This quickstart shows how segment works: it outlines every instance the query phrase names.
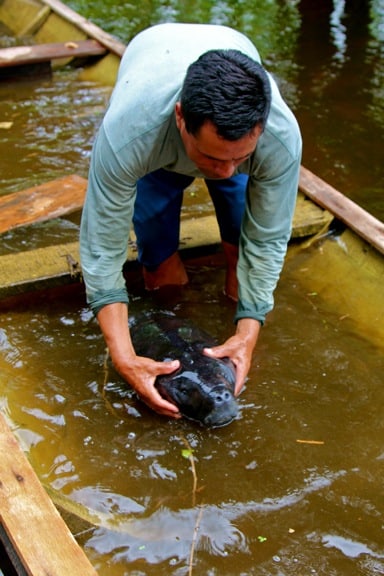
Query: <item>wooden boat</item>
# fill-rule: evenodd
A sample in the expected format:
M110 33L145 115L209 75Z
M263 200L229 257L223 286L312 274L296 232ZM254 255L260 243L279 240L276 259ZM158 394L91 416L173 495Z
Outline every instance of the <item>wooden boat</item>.
M16 39L10 46L2 48L0 55L0 79L34 74L64 66L82 64L85 78L100 80L105 84L113 84L125 45L57 0L3 0L0 4L0 33Z
M353 202L302 166L297 204L287 267L309 291L320 296L343 317L347 316L366 332L377 342L383 342L383 283L384 225ZM0 73L4 72L6 78L22 77L36 72L36 64L53 73L58 66L81 66L81 76L105 84L113 85L121 57L125 48L123 44L57 0L4 0L0 5L0 28L15 37L14 45L0 49ZM81 276L77 242L0 256L0 303L9 302L9 297L68 283L78 282ZM0 197L0 234L12 228L62 216L81 209L87 181L75 174L25 190ZM180 247L185 256L218 254L219 234L213 213L207 216L182 220ZM127 260L127 265L136 261L133 237ZM334 234L330 233L336 222L343 225ZM205 191L203 185L198 190L203 199Z
M312 293L323 294L329 305L335 307L342 317L347 316L366 329L376 341L383 341L383 283L384 225L343 195L302 166L297 204L292 235L293 245L289 254L289 270L293 271L297 262L297 277ZM16 38L15 45L0 49L0 72L5 72L7 78L34 73L36 65L42 65L54 74L56 67L81 65L81 76L105 84L113 85L120 60L125 48L123 44L57 0L4 0L0 5L0 27ZM0 256L0 300L39 289L79 281L81 273L77 242ZM85 179L72 175L37 187L0 197L0 232L81 210L86 186ZM180 246L185 255L212 254L218 252L219 236L214 215L182 220ZM134 238L126 262L135 262ZM330 234L336 220L345 230ZM320 249L315 249L313 238L323 237ZM312 249L308 248L308 237L312 237ZM202 186L199 193L204 197L205 191Z
M321 305L332 310L381 347L384 341L384 224L302 166L291 242L284 274L302 284L308 293L321 299ZM63 66L80 66L81 77L113 86L125 46L120 42L57 0L3 0L0 4L0 32L15 39L6 47L0 49L0 79L15 79L38 74L54 74L56 69ZM7 550L14 549L31 574L38 574L42 563L52 562L46 572L53 570L56 574L75 573L67 564L71 556L83 575L95 573L82 554L78 551L48 503L26 461L15 445L7 425L0 415L0 436L2 453L14 456L1 466L1 485L14 492L12 505L23 506L21 517L29 510L27 532L14 525L15 519L9 507L2 505L4 526L0 525L0 543L5 537ZM0 256L0 308L12 307L17 297L25 299L44 289L71 284L81 285L81 271L77 241ZM0 234L16 228L81 211L87 181L76 174L0 197ZM220 263L219 234L214 214L197 218L185 218L182 222L180 249L185 258L200 256L213 265ZM39 506L57 527L61 549L54 545L46 528L52 524L36 525L34 511L30 506L31 501ZM134 238L127 257L127 268L136 262ZM23 475L31 488L28 494L18 486ZM16 463L21 471L18 477L7 475ZM38 535L40 530L41 536L36 547L31 545L31 533ZM203 197L206 192L202 184L199 193ZM6 538L7 529L12 535ZM24 573L20 563L19 573Z

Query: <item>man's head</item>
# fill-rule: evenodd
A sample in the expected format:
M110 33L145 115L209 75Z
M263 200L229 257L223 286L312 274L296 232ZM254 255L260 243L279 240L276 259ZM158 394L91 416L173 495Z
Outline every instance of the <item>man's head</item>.
M205 53L196 61L189 66L183 85L180 101L182 112L188 132L195 135L207 120L215 125L218 135L227 140L233 141L241 138L252 131L257 126L264 128L270 108L271 92L270 84L267 74L261 65L238 50L212 50Z
M176 120L187 154L205 176L209 178L227 178L233 175L236 167L247 159L253 152L266 123L270 107L271 91L268 76L260 64L236 50L212 50L204 54L189 67L183 86L180 100L176 105Z

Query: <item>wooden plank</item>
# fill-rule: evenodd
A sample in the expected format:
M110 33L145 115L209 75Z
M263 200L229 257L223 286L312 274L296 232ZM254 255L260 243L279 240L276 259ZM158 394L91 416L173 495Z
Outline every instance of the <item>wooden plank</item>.
M0 196L0 233L25 225L44 221L77 211L82 208L86 192L87 180L77 175L70 175L44 184L21 191L3 196Z
M314 307L320 311L327 310L336 315L339 322L349 326L360 338L364 338L384 349L384 274L383 257L375 248L349 229L345 229L336 239L331 236L324 239L318 249L302 249L300 245L294 245L290 247L284 270L283 276L302 286L307 293Z
M299 191L296 202L296 206L293 221L291 238L302 238L315 235L322 231L330 224L334 217L330 212L321 208Z
M97 573L82 550L77 543L57 510L40 483L16 439L10 430L3 415L0 412L0 522L7 536L7 542L12 545L14 552L29 576L45 576L49 574L57 576L65 576L79 574L83 576L97 576Z
M14 254L7 254L0 257L0 297L4 298L10 296L34 290L41 289L68 283L76 279L78 282L80 275L80 270L78 269L79 257L79 246L77 242L51 246Z
M120 57L123 55L126 45L121 42L103 30L92 22L88 20L58 0L41 0L42 4L49 6L53 11L64 19L71 23L84 32L90 37L98 41L112 52Z
M18 35L28 29L29 23L33 21L40 12L42 8L47 7L64 21L72 25L74 29L82 31L85 35L98 41L110 51L120 57L123 55L126 45L102 29L92 22L83 17L67 6L58 0L43 0L26 2L22 0L4 0L0 2L0 12L5 23L12 30ZM34 21L34 26L29 33L35 34L37 26ZM48 11L44 11L42 21L46 19ZM66 39L72 40L74 39L67 36Z
M382 254L384 254L384 224L348 198L304 167L301 166L299 187L301 191L317 204L331 212L334 216L345 224L362 238L377 249Z
M97 56L104 55L107 49L95 40L85 40L81 41L60 43L39 44L31 46L19 46L0 49L0 67L11 67L29 64L32 64L49 61L54 59L82 57Z
M81 273L78 241L64 244L19 253L0 256L0 298L6 298L31 291L38 290L79 281ZM183 257L188 257L192 254L199 255L215 254L220 248L220 236L216 218L214 214L202 217L185 219L181 221L179 248ZM329 215L319 208L315 208L311 215L315 220L307 220L305 227L302 218L295 216L298 228L291 233L295 237L302 236L305 228L305 233L317 233L329 220ZM137 252L133 236L130 244L127 256L127 264L137 261ZM298 201L298 211L300 211L301 201ZM304 203L310 204L310 201Z
M0 298L5 298L30 291L38 290L79 281L81 277L79 246L78 242L72 242L28 251L0 256ZM180 251L201 249L208 252L217 250L220 243L219 231L216 218L212 215L198 219L186 220L181 223L180 246ZM126 259L128 263L137 262L137 252L133 236Z

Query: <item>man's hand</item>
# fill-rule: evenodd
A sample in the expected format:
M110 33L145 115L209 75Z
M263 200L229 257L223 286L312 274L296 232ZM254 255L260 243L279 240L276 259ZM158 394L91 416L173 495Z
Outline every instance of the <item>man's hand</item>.
M155 387L155 381L157 376L164 374L170 374L179 368L180 362L177 360L166 362L158 362L148 358L134 355L121 364L113 363L120 374L135 390L141 400L154 411L162 415L175 418L181 418L178 407L163 398Z
M246 318L238 321L235 334L228 339L224 344L210 348L204 348L204 354L214 358L220 358L229 357L235 366L236 372L235 395L239 394L244 384L251 365L253 349L255 348L261 325L257 320Z
M112 359L114 366L121 376L131 385L143 402L156 412L169 417L181 418L178 407L163 398L155 387L156 377L163 374L169 374L178 369L180 364L178 360L167 362L158 362L149 358L137 356L133 347L130 335L128 321L128 310L126 304L120 303L113 303L105 306L100 310L97 317Z

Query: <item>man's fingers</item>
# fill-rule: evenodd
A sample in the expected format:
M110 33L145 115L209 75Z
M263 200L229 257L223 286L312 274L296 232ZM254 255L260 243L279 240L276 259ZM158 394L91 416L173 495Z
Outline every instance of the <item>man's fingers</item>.
M227 346L222 345L211 348L204 348L203 353L207 356L213 358L220 359L225 357L229 357L233 363L235 367L236 377L235 388L234 392L235 396L239 395L244 385L247 374L247 372L242 364L242 362L236 357L231 356L230 352Z
M159 414L170 417L177 418L181 417L178 407L161 396L157 389L153 387L150 395L139 395L139 397L146 405Z
M176 405L161 396L161 395L155 386L150 386L150 393L146 397L142 397L142 400L153 410L162 415L180 419L181 415L179 409ZM171 374L177 370L180 366L179 360L172 360L174 361L158 362L157 361L155 367L157 376Z
M236 374L235 390L234 391L235 396L238 396L240 393L245 383L246 375L247 374L242 374L240 370L238 370Z
M222 358L227 355L224 351L222 346L215 346L217 347L209 348L204 348L203 351L204 354L212 358Z
M168 374L170 374L176 371L180 366L180 361L178 360L174 360L170 361L158 362L156 365L156 369L157 375Z

